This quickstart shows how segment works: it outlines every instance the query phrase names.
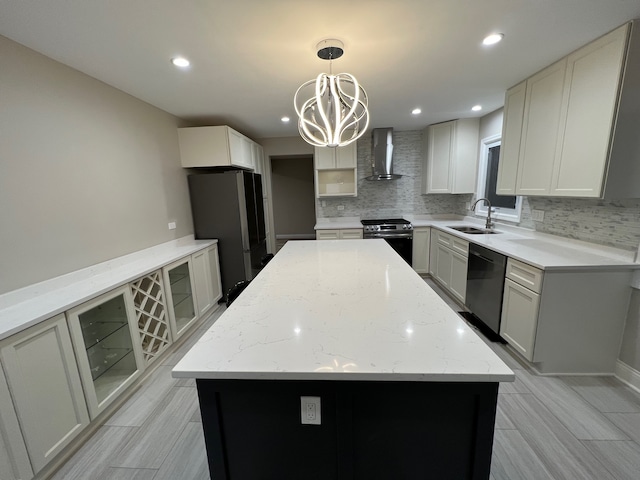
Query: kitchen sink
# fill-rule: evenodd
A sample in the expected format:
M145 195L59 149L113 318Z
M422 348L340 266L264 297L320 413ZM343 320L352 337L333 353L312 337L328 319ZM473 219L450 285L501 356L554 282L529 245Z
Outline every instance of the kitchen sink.
M462 233L471 234L494 234L501 233L491 230L478 228L470 226L451 226L447 228L453 229Z

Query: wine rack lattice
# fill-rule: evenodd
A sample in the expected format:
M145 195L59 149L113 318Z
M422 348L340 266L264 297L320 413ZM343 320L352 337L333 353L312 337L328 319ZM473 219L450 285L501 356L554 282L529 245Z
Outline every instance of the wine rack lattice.
M171 342L169 326L160 273L154 272L131 284L138 326L140 334L144 359L147 365L153 361Z

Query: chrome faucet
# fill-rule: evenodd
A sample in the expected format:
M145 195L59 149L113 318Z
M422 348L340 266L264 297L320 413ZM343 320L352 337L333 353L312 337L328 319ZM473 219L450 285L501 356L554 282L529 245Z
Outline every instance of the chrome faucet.
M484 201L486 202L488 207L487 211L487 215L485 227L487 230L491 230L494 226L494 222L493 224L491 217L492 209L489 199L485 198L480 198L474 202L471 208L471 210L475 212L476 206L480 201Z

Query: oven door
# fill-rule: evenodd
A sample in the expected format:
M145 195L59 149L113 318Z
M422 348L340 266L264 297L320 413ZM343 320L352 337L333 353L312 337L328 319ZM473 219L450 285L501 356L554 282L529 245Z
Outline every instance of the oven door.
M412 232L387 234L382 232L380 233L370 233L366 234L366 238L382 238L410 265L412 265L412 245L413 241L412 236Z

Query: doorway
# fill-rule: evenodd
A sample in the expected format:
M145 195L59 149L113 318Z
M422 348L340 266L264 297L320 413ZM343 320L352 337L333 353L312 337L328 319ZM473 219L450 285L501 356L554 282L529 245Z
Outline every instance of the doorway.
M271 157L271 173L272 195L274 229L276 241L276 253L288 240L296 240L315 239L315 232L314 228L316 219L315 210L314 176L313 165L313 155L301 156Z

